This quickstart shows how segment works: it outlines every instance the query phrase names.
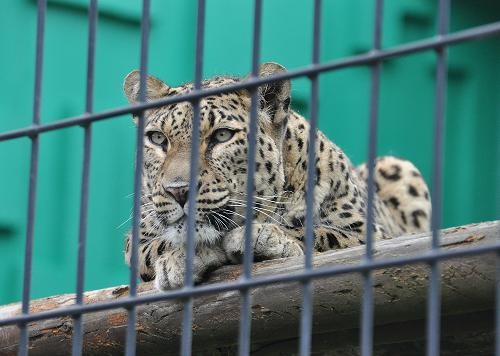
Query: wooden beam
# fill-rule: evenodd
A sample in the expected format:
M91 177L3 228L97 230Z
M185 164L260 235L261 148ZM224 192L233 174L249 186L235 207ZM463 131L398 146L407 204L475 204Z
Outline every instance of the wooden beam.
M493 350L496 253L447 259L441 263L442 279L442 342L443 354L469 350L471 355ZM425 317L429 267L425 264L414 264L374 271L375 339L375 353L402 352L406 355L422 354L425 349ZM319 279L314 282L313 350L318 352L327 350L333 355L357 354L362 288L361 275L354 273ZM298 346L298 326L300 321L301 287L299 283L262 286L252 290L252 349L259 354L295 353ZM193 336L193 353L232 354L236 349L238 330L240 299L237 290L196 298L194 303ZM182 303L178 301L164 301L137 306L137 352L143 355L178 355L181 329ZM125 309L119 309L84 314L84 354L123 354L127 315ZM71 348L72 326L71 316L30 323L30 355L51 355L67 354ZM463 249L496 243L499 238L499 221L452 228L442 231L442 246L444 250ZM425 254L430 246L429 233L402 237L375 243L375 256L377 260ZM314 268L359 264L364 254L364 246L328 252L314 255ZM262 262L254 264L253 273L256 278L277 273L294 273L302 270L303 258L289 258ZM74 295L67 294L32 301L30 310L34 313L74 304ZM129 294L126 285L85 293L85 303L96 303L122 298ZM15 354L20 333L17 326L0 327L0 355ZM240 266L226 266L212 273L207 283L235 280L240 276ZM0 307L0 319L19 314L21 307L19 303ZM156 293L151 283L145 283L140 286L140 294Z

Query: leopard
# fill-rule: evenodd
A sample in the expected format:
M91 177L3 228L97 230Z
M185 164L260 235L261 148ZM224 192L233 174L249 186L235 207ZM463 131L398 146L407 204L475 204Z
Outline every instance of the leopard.
M199 138L198 173L194 185L195 204L194 255L192 260L193 282L200 283L216 269L224 265L241 263L245 247L245 214L247 206L247 179L250 148L255 150L255 175L252 190L254 203L250 210L251 220L250 244L255 261L303 256L305 252L305 226L310 122L291 108L291 80L282 78L287 69L279 63L267 62L259 66L257 75L244 77L218 76L201 81L200 88L214 93L198 98L197 112L193 100L173 103L145 110L141 117L135 114L134 121L144 120L144 134L141 203L138 246L138 276L144 281L153 281L158 291L182 287L185 281L190 179L190 161L193 123L195 111L199 114ZM317 128L315 134L315 168L312 211L313 243L314 253L366 244L367 226L367 165L354 166L345 153ZM374 241L389 239L403 234L427 231L430 227L431 205L428 188L419 170L410 161L392 156L383 156L376 159L374 165L373 224L371 230ZM146 75L144 100L148 102L196 92L193 82L173 88L156 77ZM138 104L141 78L140 72L136 70L126 76L122 87L129 104ZM247 88L221 91L216 88L237 85L255 77L270 79L253 91ZM256 120L255 146L249 147L250 117ZM125 261L130 264L132 235L128 232L125 242ZM256 103L251 116L253 99Z

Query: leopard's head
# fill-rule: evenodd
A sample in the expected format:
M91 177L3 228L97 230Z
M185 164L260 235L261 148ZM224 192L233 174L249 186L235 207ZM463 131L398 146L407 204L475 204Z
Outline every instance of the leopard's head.
M196 210L196 231L195 236L197 243L213 243L226 232L242 225L244 221L247 183L248 139L251 105L251 94L247 89L233 92L213 95L200 99L200 129ZM193 105L188 101L145 111L144 117L145 123L143 189L143 224L156 234L176 243L183 243L186 237L190 170L190 156L192 141ZM283 191L284 179L282 157L282 146L290 102L290 82L285 80L262 85L258 91L257 116L257 132L255 186L256 206L254 210L256 219L274 219L279 218L274 212ZM192 83L179 87L171 87L155 77L147 76L146 100L150 101L173 95L184 94L193 90ZM138 102L140 76L138 71L133 71L124 80L124 91L130 103ZM235 83L242 79L228 77L218 77L202 82L202 88L212 88ZM260 76L267 76L286 71L280 64L266 63L260 67Z

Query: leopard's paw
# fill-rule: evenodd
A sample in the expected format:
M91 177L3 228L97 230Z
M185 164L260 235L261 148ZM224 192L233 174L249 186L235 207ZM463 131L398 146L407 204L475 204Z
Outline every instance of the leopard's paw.
M184 261L166 257L161 257L156 261L155 266L155 278L154 282L156 289L165 291L166 290L174 289L182 287L184 283L184 272L185 268Z
M238 264L242 262L243 258L244 249L245 241L244 231L244 227L240 227L231 231L224 236L222 244L224 250L229 261L234 264Z

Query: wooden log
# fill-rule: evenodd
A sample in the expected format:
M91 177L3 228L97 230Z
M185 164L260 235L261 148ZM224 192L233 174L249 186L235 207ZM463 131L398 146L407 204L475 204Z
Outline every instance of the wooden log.
M443 355L452 354L470 355L491 354L493 349L496 253L487 253L445 260L441 263L442 341ZM397 267L374 270L374 354L398 354L413 355L422 354L425 349L425 318L429 267L425 264L413 264ZM319 352L327 351L332 355L355 355L359 353L358 344L361 296L363 292L360 273L350 273L314 280L313 339L313 350ZM252 321L251 336L252 350L258 354L291 354L297 351L302 295L302 286L298 283L263 285L252 290ZM193 312L193 354L233 354L237 346L240 300L239 291L231 291L195 298ZM162 301L137 306L137 353L143 355L178 355L181 331L182 301ZM123 354L127 315L123 308L85 314L83 318L84 332L84 355L108 355ZM30 355L66 355L71 351L72 319L68 316L29 323ZM442 250L464 249L495 243L499 240L499 222L495 221L447 229L442 232ZM376 260L425 254L430 246L430 234L418 234L377 242L374 255ZM363 258L364 246L322 253L314 256L314 268L358 264ZM256 263L253 268L255 278L272 274L295 273L302 270L303 258L291 258ZM16 354L19 339L19 328L14 325L0 327L0 355ZM67 306L74 304L74 295L67 294L31 301L31 313ZM122 298L128 295L127 285L85 293L85 303L96 303ZM207 283L212 283L238 279L241 266L226 266L212 273ZM17 303L0 307L0 320L20 313L21 305ZM140 294L156 293L151 283L145 283L140 286Z

